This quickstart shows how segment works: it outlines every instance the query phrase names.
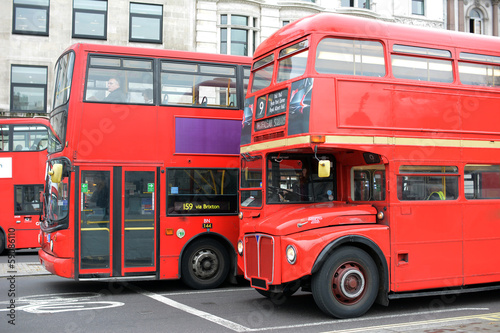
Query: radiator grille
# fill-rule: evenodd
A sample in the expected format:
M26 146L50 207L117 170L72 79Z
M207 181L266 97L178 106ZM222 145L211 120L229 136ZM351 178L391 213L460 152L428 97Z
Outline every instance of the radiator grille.
M274 238L268 235L256 234L245 236L245 250L244 254L245 264L245 276L248 278L260 278L266 280L269 285L273 282L274 274L273 268L274 266Z

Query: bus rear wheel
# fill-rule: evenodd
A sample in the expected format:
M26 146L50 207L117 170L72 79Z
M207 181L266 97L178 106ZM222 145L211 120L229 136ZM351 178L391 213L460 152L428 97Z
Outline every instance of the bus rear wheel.
M343 247L336 251L327 260L321 268L319 272L312 276L312 291L314 299L319 308L327 314L337 318L351 318L360 316L367 312L373 304L377 295L379 283L379 277L377 268L373 260L367 253L360 249L355 247Z
M225 248L217 241L210 239L196 240L188 246L182 259L181 277L184 283L190 287L196 289L206 289L215 288L219 286L224 282L228 275L229 269L229 256Z

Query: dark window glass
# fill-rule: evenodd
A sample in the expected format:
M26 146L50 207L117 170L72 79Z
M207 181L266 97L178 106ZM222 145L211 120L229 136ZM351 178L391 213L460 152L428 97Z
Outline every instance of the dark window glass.
M458 168L454 166L417 166L409 165L400 167L399 174L397 178L398 195L398 199L402 201L415 200L456 200L458 197Z
M13 0L13 33L18 34L24 34L48 36L49 32L49 8L50 0Z
M464 191L466 199L500 199L500 165L466 165L464 172Z
M43 192L43 184L35 185L15 185L14 187L15 209L14 207L15 214L23 215L30 214L38 214L41 212L40 193Z
M11 70L11 111L16 112L26 112L45 113L47 109L46 100L47 102L47 67L35 66L12 65Z
M236 80L236 67L232 65L218 65L206 64L186 63L174 61L164 61L161 65L161 104L192 106L238 108Z
M130 20L129 29L130 33L129 40L132 41L139 42L162 43L162 34L163 12L163 6L161 5L142 4L136 3L130 3Z
M425 5L424 0L412 0L412 14L417 15L425 15L424 6Z
M335 165L333 156L318 155L319 160L327 160L331 161L330 177L319 177L318 172L318 161L314 155L298 155L278 154L269 156L267 162L266 189L266 202L272 204L289 204L303 202L322 202L333 201L336 197L334 182L334 178L335 174L334 169Z
M154 104L153 76L153 61L150 59L144 59L95 56L91 56L86 85L85 101L90 102L141 104Z
M10 149L10 126L8 125L0 125L0 151L9 151Z
M228 215L237 214L238 210L238 169L169 169L167 172L167 215Z
M384 165L371 165L369 166L353 167L351 171L351 197L353 201L381 201L385 200L385 169Z
M73 38L106 39L107 29L107 0L74 0L73 5Z
M342 0L341 2L341 6L344 7L352 7L361 8L370 9L370 1L368 0Z

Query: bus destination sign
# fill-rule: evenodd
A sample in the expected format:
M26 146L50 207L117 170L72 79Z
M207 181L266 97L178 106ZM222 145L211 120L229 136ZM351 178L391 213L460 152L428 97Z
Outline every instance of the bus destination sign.
M280 126L284 126L286 122L286 116L285 114L274 117L270 118L269 118L256 122L255 123L255 131L259 131L268 129Z

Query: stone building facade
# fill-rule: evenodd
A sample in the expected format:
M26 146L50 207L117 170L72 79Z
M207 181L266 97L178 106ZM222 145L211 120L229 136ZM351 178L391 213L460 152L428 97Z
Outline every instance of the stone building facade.
M281 27L302 17L321 12L331 12L352 15L393 22L469 32L471 27L479 27L481 33L498 35L498 25L492 24L498 21L498 1L468 0L306 0L2 0L0 4L0 57L4 65L0 67L0 114L7 115L45 113L50 111L54 64L65 48L74 43L97 43L215 53L240 54L251 56L258 44ZM483 15L481 20L469 25L470 18L477 14L475 8Z

